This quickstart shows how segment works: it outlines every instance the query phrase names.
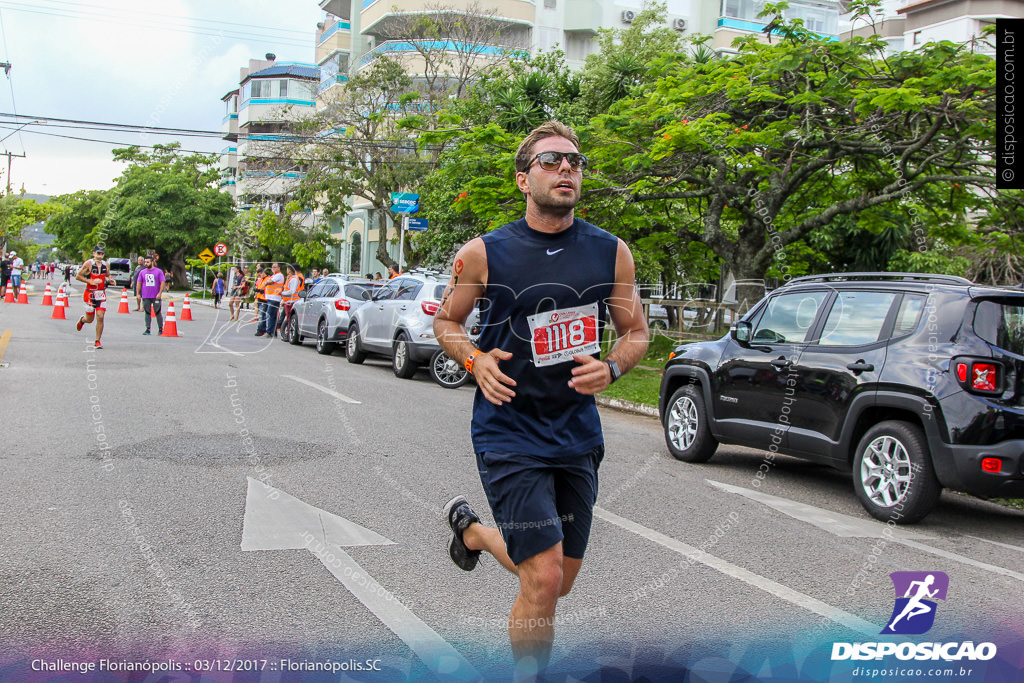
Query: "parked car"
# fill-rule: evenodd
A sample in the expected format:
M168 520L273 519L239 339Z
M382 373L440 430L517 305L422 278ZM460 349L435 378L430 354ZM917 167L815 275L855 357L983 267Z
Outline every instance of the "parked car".
M959 277L900 273L856 273L796 278L763 299L720 340L678 346L666 366L660 388L659 407L668 449L678 460L701 463L711 458L720 442L770 450L765 463L777 452L852 471L853 488L865 509L879 520L910 524L925 517L937 502L943 487L983 497L1023 497L1024 488L1024 293L1017 289L981 286Z
M110 274L115 280L115 286L128 288L132 287L131 276L133 269L132 262L126 258L109 258L108 262Z
M372 301L355 312L348 330L347 349L348 362L361 364L370 353L392 358L392 371L400 378L411 378L420 365L429 361L440 348L433 333L433 322L449 279L447 275L432 271L410 271L386 282L374 295ZM471 318L467 325L473 326L476 322Z
M301 298L292 305L282 326L281 339L297 346L306 338L315 338L318 353L328 355L346 341L352 313L361 306L369 302L373 294L383 283L351 278L338 274L323 277L309 289L300 293Z

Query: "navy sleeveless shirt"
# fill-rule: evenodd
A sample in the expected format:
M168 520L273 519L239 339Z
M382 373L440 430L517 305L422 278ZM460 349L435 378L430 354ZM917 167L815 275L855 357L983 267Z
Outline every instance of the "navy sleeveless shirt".
M499 368L517 382L512 402L497 406L486 400L477 388L472 419L472 439L475 452L509 452L550 457L578 455L604 443L594 396L583 396L567 385L577 364L572 355L598 355L607 312L606 305L614 285L618 238L601 229L577 218L569 229L555 234L535 231L522 218L483 236L487 261L487 280L480 312L481 332L478 347L485 352L498 348L514 354L510 360L500 361Z

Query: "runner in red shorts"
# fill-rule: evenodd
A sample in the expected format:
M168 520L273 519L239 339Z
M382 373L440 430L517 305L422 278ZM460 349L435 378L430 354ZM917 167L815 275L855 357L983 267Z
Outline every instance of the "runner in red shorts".
M107 299L106 288L107 284L117 284L111 276L108 264L104 260L105 250L102 245L97 245L93 252L93 258L85 260L75 279L87 285L83 298L85 303L85 315L80 318L76 325L76 329L80 331L84 324L91 323L96 319L96 338L94 348L103 348L101 338L104 327L105 307Z

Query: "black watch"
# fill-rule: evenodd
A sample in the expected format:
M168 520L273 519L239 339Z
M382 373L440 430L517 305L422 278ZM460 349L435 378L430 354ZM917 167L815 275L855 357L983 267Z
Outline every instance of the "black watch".
M614 361L607 359L606 358L603 362L608 365L611 375L611 379L610 384L615 382L621 377L622 373L617 363Z

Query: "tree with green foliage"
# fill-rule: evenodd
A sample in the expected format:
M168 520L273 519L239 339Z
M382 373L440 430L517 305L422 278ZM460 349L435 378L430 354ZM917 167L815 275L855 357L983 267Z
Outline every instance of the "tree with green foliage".
M92 190L80 190L73 193L52 197L46 205L49 209L46 229L48 233L55 236L58 250L74 260L78 259L84 254L89 254L95 244L89 241L96 228L103 219L108 206L108 191Z
M48 215L49 209L46 204L38 204L35 200L27 199L18 194L9 193L0 197L0 253L6 253L12 249L28 255L28 245L21 240L22 233L25 228L42 220ZM25 258L26 263L30 259Z
M290 202L281 214L259 208L253 208L238 215L228 230L232 244L237 245L250 259L263 262L278 261L297 264L306 268L325 262L328 256L327 248L335 242L326 223L313 224L311 212L301 210L297 202Z
M762 279L775 266L780 274L791 273L785 250L844 216L860 217L883 206L908 216L914 246L927 246L931 238L915 214L928 192L952 186L983 189L993 187L994 60L951 43L931 44L918 51L882 58L883 42L875 38L838 42L821 40L795 22L781 26L781 39L768 46L752 37L738 40L740 51L733 59L693 64L666 60L659 79L596 120L593 135L605 141L592 154L599 187L593 193L611 200L601 213L606 225L614 226L639 213L649 236L677 245L704 244L740 279ZM765 8L773 14L785 4Z
M601 50L589 56L581 73L569 71L562 53L557 50L512 62L476 81L467 98L451 105L443 116L447 125L423 136L423 141L447 150L427 180L421 202L438 228L416 238L416 248L443 262L465 241L521 216L526 206L514 180L514 152L525 133L548 119L557 119L577 129L585 152L602 143L601 137L594 134L590 123L594 116L604 113L612 103L635 93L657 78L665 62L712 61L714 53L703 46L704 39L685 40L667 25L665 5L653 5L639 13L627 29L602 30L597 41ZM642 206L622 207L622 202L589 195L595 185L587 177L579 214L592 221L601 216L603 206L619 218L609 227L638 247L634 251L639 277L647 280L672 279L682 261L699 263L690 272L702 269L717 278L717 263L707 259L708 250L700 245L685 247L673 257L665 249L666 238L647 238L650 231L634 228L646 225Z
M311 120L302 125L302 130L325 133L321 139L305 145L293 154L307 172L297 187L296 194L300 206L311 209L319 206L327 217L343 216L350 211L354 200L370 205L373 223L367 227L380 231L376 258L386 265L398 265L387 251L387 217L398 218L390 209L391 192L408 191L420 183L431 155L418 153L415 137L398 124L402 117L416 113L418 97L414 91L412 81L399 62L385 55L374 57L369 67L347 82L343 91Z
M209 248L223 238L226 228L234 216L234 206L230 196L219 191L216 184L219 178L215 155L183 154L177 142L166 145L155 145L152 151L146 152L135 146L113 150L115 160L125 162L127 166L113 188L105 192L82 191L55 199L58 208L48 226L62 247L86 257L95 244L105 244L108 256L154 250L162 255L161 266L171 272L175 282L182 284L187 281L187 258Z

